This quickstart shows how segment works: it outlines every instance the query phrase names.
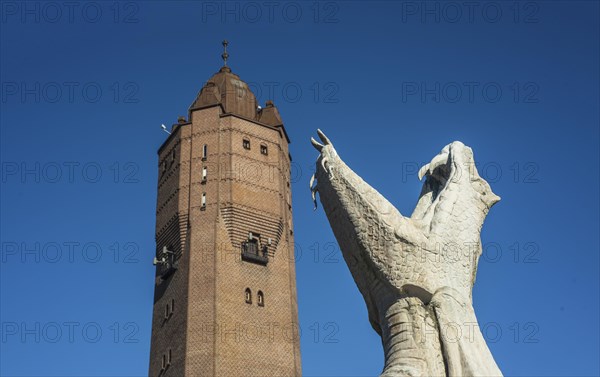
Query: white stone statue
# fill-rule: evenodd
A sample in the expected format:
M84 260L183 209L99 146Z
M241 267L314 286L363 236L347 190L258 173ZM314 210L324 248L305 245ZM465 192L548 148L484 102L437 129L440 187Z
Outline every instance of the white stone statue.
M355 173L341 160L329 139L318 129L318 134L323 144L311 139L312 144L320 153L315 174L311 179L310 185L314 201L317 192L346 262L367 306L371 325L382 338L385 360L382 376L498 376L502 375L489 350L478 326L472 303L472 291L481 250L480 231L488 210L501 199L493 193L488 183L480 177L475 167L472 150L458 141L448 145L419 171L419 178L427 177L416 207L411 217L405 217L385 198Z

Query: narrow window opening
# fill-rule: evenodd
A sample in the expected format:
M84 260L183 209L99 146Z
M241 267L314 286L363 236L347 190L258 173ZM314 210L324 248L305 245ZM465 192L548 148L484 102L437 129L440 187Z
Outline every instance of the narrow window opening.
M243 148L248 150L252 149L251 148L250 140L246 139L243 139Z
M170 348L168 351L167 364L167 366L170 366L171 365L172 357L172 352Z
M165 311L164 316L165 320L168 320L172 315L174 311L174 299L172 299L169 304L168 302L165 307Z
M261 154L266 155L268 155L268 147L265 145L263 143L260 147L260 150Z
M165 370L167 365L166 362L166 355L163 354L162 357L161 369L164 370Z
M245 293L245 301L247 304L251 304L252 302L252 294L250 288L246 288Z
M262 291L258 291L257 296L258 307L259 306L264 306L264 295Z
M204 193L206 192L202 193L201 204L201 208L203 211L206 207L206 193Z
M202 160L206 160L207 158L208 150L208 148L207 144L205 144L203 145L202 154Z
M207 167L203 167L202 172L202 181L204 184L207 180Z

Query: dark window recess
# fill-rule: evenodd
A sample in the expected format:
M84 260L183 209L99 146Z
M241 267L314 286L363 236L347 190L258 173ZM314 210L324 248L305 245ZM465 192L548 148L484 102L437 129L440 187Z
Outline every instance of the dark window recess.
M251 304L252 302L252 294L250 288L246 288L245 293L245 301L247 304Z
M175 257L175 253L169 249L165 246L159 256L160 257L155 257L154 261L154 265L156 265L159 270L159 273L162 279L165 280L177 270L178 264Z
M268 155L268 147L266 145L262 145L261 144L260 149L261 154L266 155Z
M171 303L167 303L165 307L165 314L164 319L167 320L173 315L174 309L174 298L173 300L172 298Z
M249 149L247 150L251 149L250 140L246 139L243 139L243 145L244 149Z
M202 153L202 159L204 162L207 158L208 151L208 147L205 143L203 146Z
M262 291L258 291L257 296L257 300L258 306L264 306L264 295Z
M245 261L265 265L268 263L268 250L267 246L260 247L258 240L254 238L247 241L242 242L241 247L241 256L243 261Z

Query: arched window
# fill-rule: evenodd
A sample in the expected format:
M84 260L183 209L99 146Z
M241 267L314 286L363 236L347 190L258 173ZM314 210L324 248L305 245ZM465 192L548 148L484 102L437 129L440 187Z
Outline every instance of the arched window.
M260 306L264 306L264 295L262 291L258 291L257 296L258 305Z
M251 304L252 302L252 294L250 288L246 288L245 293L245 301L247 304Z

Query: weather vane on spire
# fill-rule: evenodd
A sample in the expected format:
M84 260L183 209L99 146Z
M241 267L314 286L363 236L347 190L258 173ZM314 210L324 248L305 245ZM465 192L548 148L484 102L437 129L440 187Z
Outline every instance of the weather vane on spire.
M228 41L227 40L223 40L222 45L223 45L224 51L222 55L221 56L224 62L224 66L227 66L227 60L229 56L229 55L227 52Z

